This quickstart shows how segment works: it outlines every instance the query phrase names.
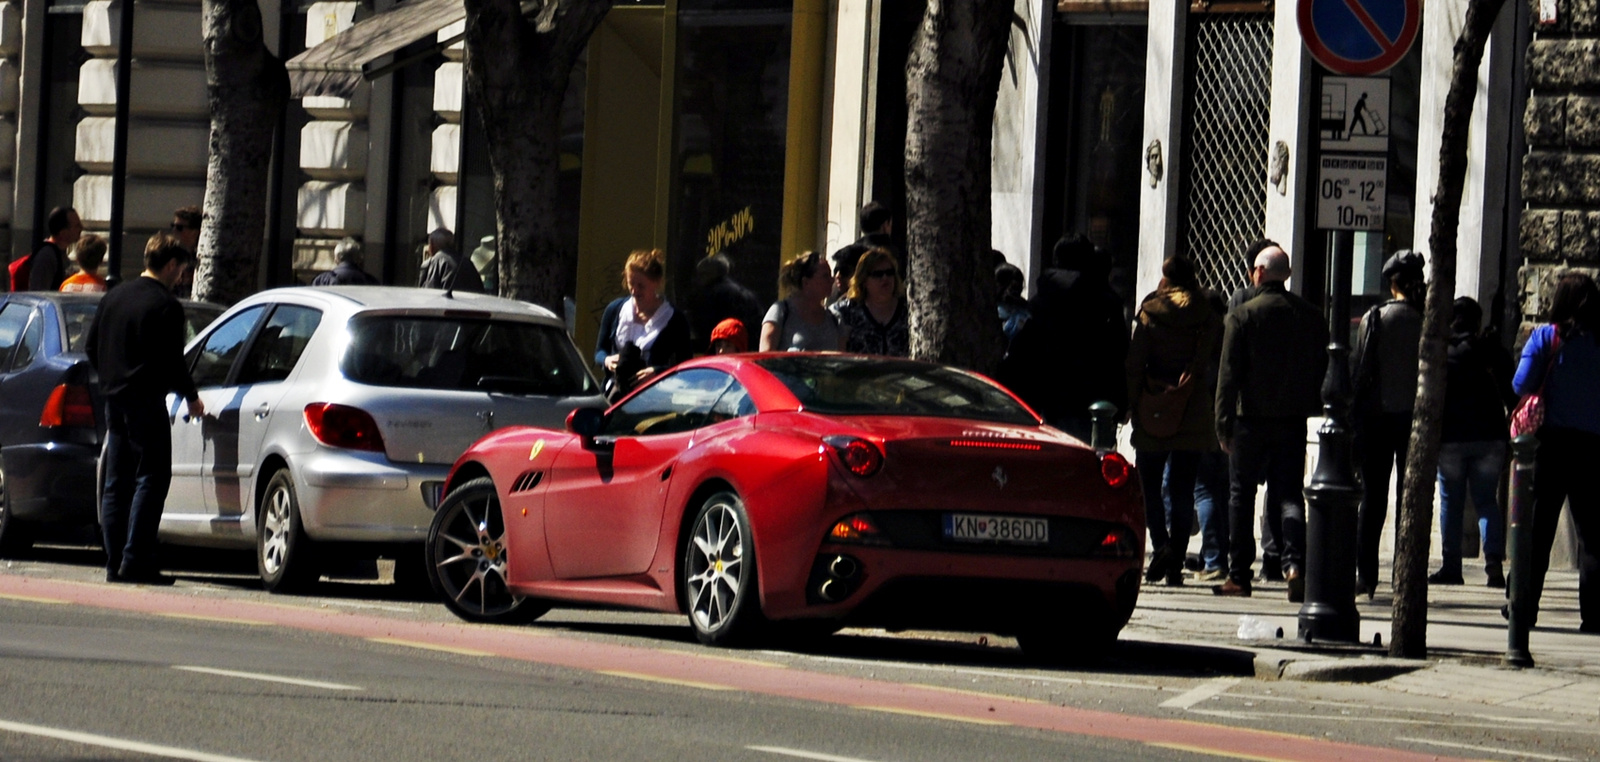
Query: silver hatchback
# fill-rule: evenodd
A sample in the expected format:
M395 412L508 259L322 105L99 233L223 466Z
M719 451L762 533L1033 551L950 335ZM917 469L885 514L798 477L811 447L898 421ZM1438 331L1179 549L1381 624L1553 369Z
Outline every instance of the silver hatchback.
M485 433L510 424L560 428L571 409L604 405L598 386L560 321L543 308L499 297L394 287L281 288L252 296L231 308L188 345L186 357L208 415L191 418L177 395L168 395L173 451L172 484L160 527L161 540L176 544L255 549L260 576L268 590L282 591L316 581L324 561L334 557L394 557L397 575L421 575L421 549L444 478L462 452Z

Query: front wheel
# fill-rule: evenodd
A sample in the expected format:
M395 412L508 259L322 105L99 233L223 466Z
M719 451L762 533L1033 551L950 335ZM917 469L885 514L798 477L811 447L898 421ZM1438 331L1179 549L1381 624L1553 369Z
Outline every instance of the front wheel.
M466 621L493 623L517 623L533 621L548 611L550 606L537 600L514 594L507 585L506 533L500 505L493 481L488 477L479 477L453 489L440 505L430 526L425 545L427 575L433 589L453 613Z
M732 646L750 641L764 622L760 607L754 549L747 516L739 496L724 492L712 495L700 507L685 545L679 574L691 625L701 643L716 646Z
M264 586L269 592L282 593L304 589L319 580L320 570L313 541L304 534L297 497L290 472L285 467L272 474L262 498L257 525L257 551L258 571Z

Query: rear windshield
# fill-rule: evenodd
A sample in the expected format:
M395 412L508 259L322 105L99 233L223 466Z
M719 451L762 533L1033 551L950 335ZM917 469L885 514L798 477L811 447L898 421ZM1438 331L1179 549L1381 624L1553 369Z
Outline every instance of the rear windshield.
M523 322L412 316L373 316L356 318L350 322L350 344L341 362L341 372L353 382L382 386L447 390L483 390L509 394L566 396L596 394L598 389L565 333L557 328Z
M69 352L81 352L85 350L83 343L99 305L99 300L64 302L61 307ZM183 305L185 314L185 333L183 340L185 344L223 313L222 307L189 303Z
M756 363L784 383L808 412L835 415L889 415L951 417L1023 425L1038 425L1038 420L1000 388L977 377L944 366L904 360L836 356L784 357L762 359Z

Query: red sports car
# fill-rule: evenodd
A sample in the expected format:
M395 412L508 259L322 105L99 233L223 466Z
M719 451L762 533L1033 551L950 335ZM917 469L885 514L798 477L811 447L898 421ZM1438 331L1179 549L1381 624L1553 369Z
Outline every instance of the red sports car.
M1108 647L1128 619L1137 599L1144 527L1137 478L1127 461L1115 452L1101 453L1048 426L1008 391L979 375L926 362L836 354L773 353L714 356L680 364L609 409L581 408L570 414L565 431L520 426L493 432L470 447L452 469L429 532L427 566L433 585L452 612L471 621L528 621L564 600L688 614L697 637L706 644L733 645L763 633L829 632L846 625L981 631L1017 635L1025 650L1051 659Z

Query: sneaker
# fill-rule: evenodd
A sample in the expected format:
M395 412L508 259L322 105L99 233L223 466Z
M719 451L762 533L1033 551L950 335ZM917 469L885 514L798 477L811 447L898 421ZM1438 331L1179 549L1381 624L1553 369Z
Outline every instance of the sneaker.
M1286 572L1285 577L1288 587L1287 597L1289 602L1298 603L1303 603L1305 596L1305 584L1302 572L1297 568L1292 567Z
M1160 580L1167 576L1169 567L1173 565L1170 551L1165 546L1157 549L1151 554L1150 562L1145 573L1145 580L1152 583Z
M1450 586L1463 585L1465 581L1459 571L1451 572L1442 569L1429 575L1427 579L1430 585L1446 585Z
M1247 581L1242 582L1231 579L1220 585L1212 586L1213 595L1228 597L1250 597L1252 592L1251 583Z
M1206 583L1219 582L1226 580L1228 576L1226 571L1220 568L1207 569L1199 573L1196 577L1197 581Z
M1490 588L1504 589L1507 584L1502 568L1498 563L1486 566L1487 581L1486 586Z

